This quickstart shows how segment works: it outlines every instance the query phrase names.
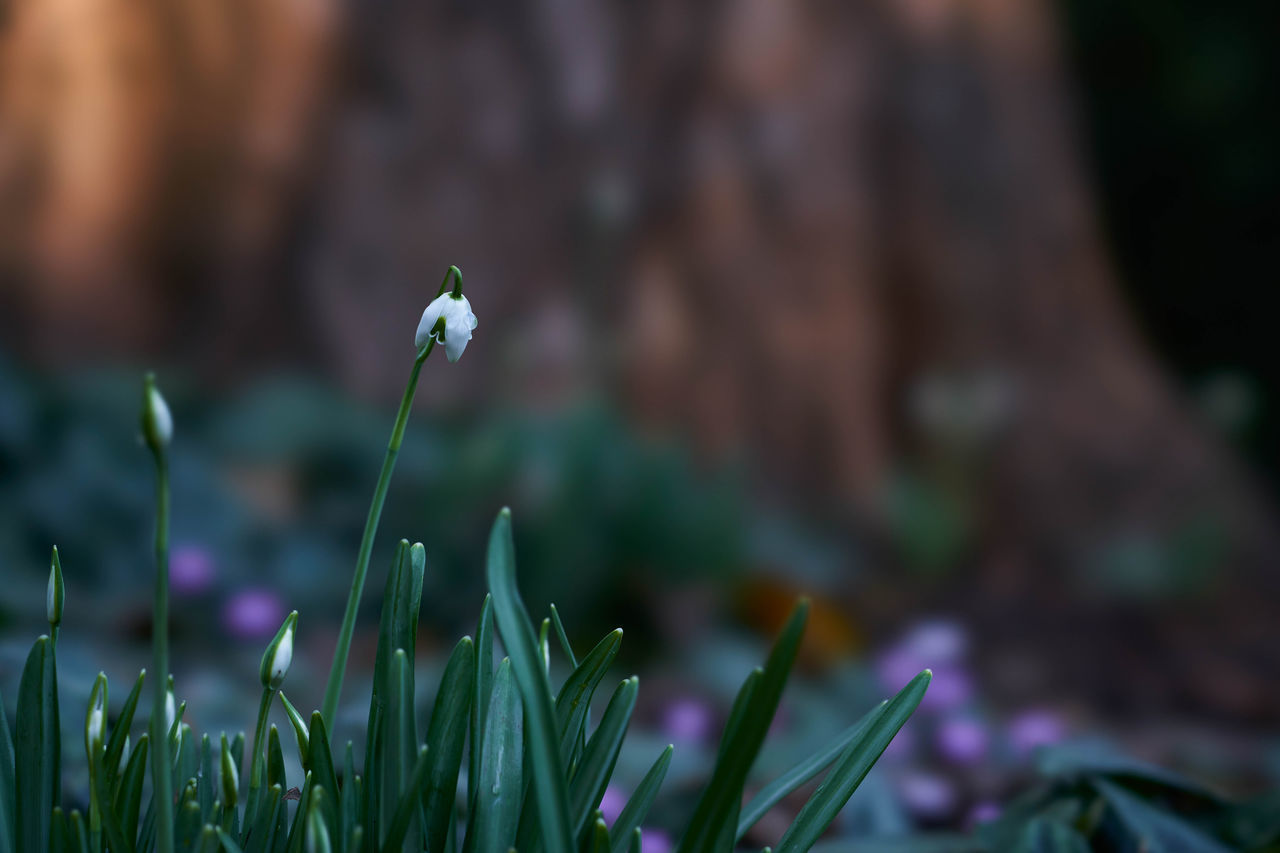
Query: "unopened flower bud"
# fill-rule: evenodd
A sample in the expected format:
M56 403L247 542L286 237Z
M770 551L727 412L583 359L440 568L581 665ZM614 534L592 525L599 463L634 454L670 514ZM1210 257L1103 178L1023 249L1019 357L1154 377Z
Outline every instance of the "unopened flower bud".
M65 601L65 588L58 550L55 545L52 551L51 564L47 587L46 606L47 620L52 628L57 628L62 621Z
M143 402L140 421L143 439L153 452L162 452L170 443L173 430L173 421L168 405L156 386L154 374L148 373L144 380Z
M264 653L260 667L260 676L263 686L271 690L279 690L292 662L294 637L298 615L296 610L288 615Z
M105 674L100 672L95 680L90 693L85 725L85 738L86 752L91 758L103 748L105 720L105 710L107 698L107 680Z
M170 686L166 694L164 711L165 713L165 733L170 732L177 717L176 702L171 680Z
M238 771L235 765L226 736L225 731L221 737L220 779L222 803L225 810L234 808L238 800Z

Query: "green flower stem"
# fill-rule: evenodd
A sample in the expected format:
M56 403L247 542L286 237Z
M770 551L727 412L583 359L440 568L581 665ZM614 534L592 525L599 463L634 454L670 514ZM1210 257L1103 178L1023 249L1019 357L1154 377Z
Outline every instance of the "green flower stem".
M375 536L392 475L403 439L422 365L435 347L434 336L423 348L416 358L400 405L371 503L359 550L353 579L323 701L322 714L328 731L334 731L336 715L357 614L366 578Z
M275 692L269 688L264 688L260 704L254 737L250 773L250 782L243 826L246 832L254 825L263 778L263 754L269 711Z
M168 633L169 615L168 565L169 551L169 477L167 460L163 450L154 450L157 475L156 482L157 509L155 542L156 570L153 621L153 672L157 673L154 683L153 704L150 722L151 758L156 821L156 851L170 853L174 848L172 767L168 748L169 733L165 718L169 665Z

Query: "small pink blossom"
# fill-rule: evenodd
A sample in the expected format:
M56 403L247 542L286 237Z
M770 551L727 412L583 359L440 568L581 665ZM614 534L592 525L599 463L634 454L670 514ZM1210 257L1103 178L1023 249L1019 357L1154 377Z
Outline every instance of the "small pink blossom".
M242 639L257 639L274 634L284 619L285 611L280 599L275 592L264 588L248 588L238 592L227 601L222 611L223 623L230 634Z

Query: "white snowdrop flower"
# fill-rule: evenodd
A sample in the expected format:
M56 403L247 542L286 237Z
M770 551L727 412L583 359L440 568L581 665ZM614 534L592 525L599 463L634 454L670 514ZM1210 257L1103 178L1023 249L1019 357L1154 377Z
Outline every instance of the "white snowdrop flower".
M456 362L461 356L478 322L466 297L460 293L455 294L450 291L442 294L430 303L424 311L416 332L415 345L420 351L433 337L440 343L444 344L447 357L450 362ZM443 328L437 328L441 320Z

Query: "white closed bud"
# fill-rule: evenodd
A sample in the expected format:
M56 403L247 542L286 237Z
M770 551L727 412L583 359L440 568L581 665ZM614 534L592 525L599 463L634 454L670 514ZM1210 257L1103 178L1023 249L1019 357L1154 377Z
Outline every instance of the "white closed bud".
M176 699L171 687L166 694L164 710L165 714L165 734L171 731L176 718Z
M154 374L148 373L144 380L144 390L141 417L141 428L144 441L155 453L166 449L172 439L173 427L172 415L166 402L156 386Z
M294 639L298 615L298 611L293 611L288 616L264 653L260 667L260 676L263 686L271 690L278 690L282 684L292 662Z
M444 344L449 362L458 362L479 321L472 311L469 301L461 292L460 272L454 290L442 293L427 306L418 325L415 340L416 347L420 350L432 339ZM457 272L455 267L450 272Z
M107 680L105 674L100 672L96 678L91 689L85 723L85 742L86 752L91 758L103 749L105 719L105 710L107 698Z
M86 737L92 749L96 749L102 746L103 741L104 715L102 709L98 708L93 708L90 712L86 727Z

